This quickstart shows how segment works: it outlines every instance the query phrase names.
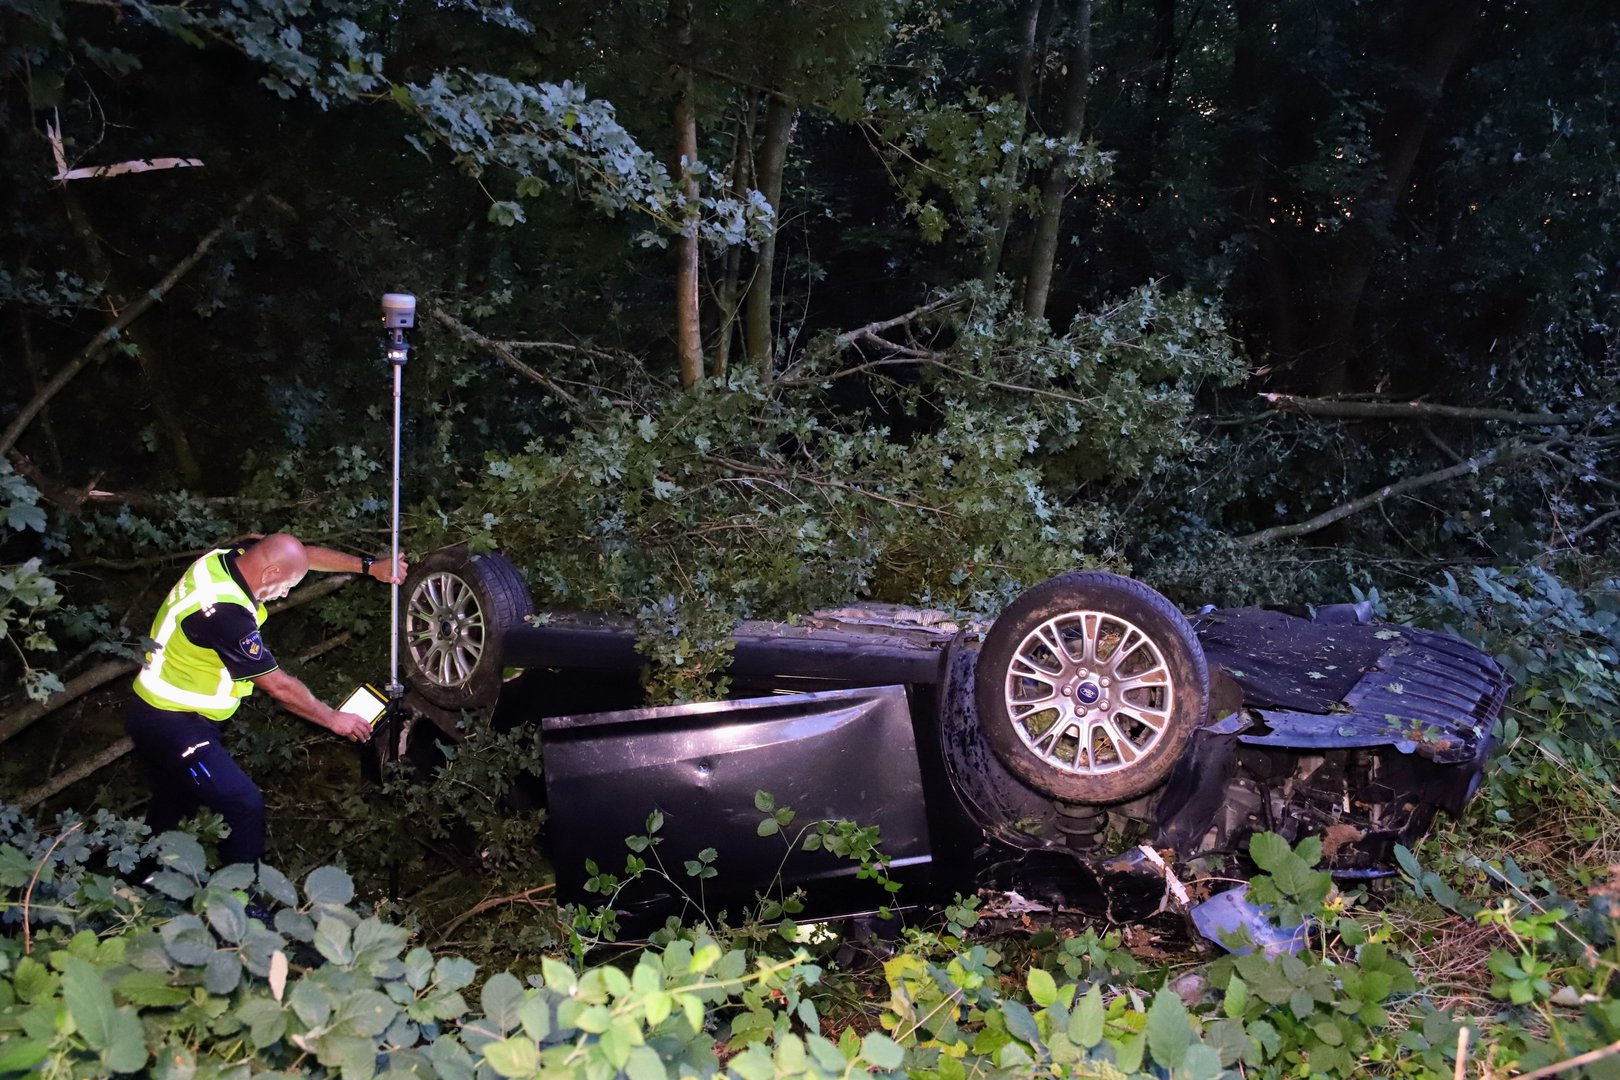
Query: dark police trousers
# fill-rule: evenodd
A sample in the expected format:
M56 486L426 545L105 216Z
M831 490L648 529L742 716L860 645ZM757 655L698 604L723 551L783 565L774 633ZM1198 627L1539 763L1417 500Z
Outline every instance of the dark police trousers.
M222 864L258 862L263 855L266 817L263 795L250 778L242 771L219 741L220 725L197 714L158 709L133 694L125 708L125 731L130 737L152 794L145 820L154 835L175 828L180 821L205 806L221 814L231 829L220 849Z

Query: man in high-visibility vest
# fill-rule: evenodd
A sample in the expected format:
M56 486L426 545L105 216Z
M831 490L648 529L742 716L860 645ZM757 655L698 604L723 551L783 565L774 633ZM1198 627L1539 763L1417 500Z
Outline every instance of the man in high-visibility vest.
M218 549L195 561L165 597L150 630L155 645L134 682L135 695L126 708L125 725L152 792L146 820L154 834L170 829L204 805L221 814L231 829L220 850L223 863L257 863L264 850L265 812L263 795L219 741L219 727L258 686L289 711L356 743L369 740L372 728L363 717L327 707L300 681L283 670L259 633L266 616L264 602L283 598L309 571L363 573L386 584L401 581L407 569L403 557L397 567L303 543L291 535L275 533L246 548Z

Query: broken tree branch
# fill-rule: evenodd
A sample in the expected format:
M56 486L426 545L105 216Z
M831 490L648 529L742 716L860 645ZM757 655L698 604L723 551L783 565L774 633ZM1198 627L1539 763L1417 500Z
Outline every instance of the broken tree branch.
M133 748L132 740L125 736L97 754L65 770L12 801L12 805L27 810L126 756ZM318 644L298 656L298 663L306 663L348 642L352 636L351 632L344 631Z
M488 338L469 327L441 307L433 306L429 310L436 319L464 340L488 350L504 364L540 385L555 397L573 409L578 409L578 400L549 378L522 361L507 344Z
M947 297L920 306L901 315L889 319L874 322L839 335L834 341L839 348L847 348L857 340L866 337L873 337L893 328L909 324L921 316L952 307L963 302L959 297Z
M440 935L436 945L443 946L458 928L468 920L485 911L498 907L515 903L526 903L533 907L539 906L534 899L535 894L549 891L555 887L551 884L543 884L515 894L496 897L489 897L475 905L455 918Z
M1580 422L1585 417L1547 413L1530 413L1498 409L1442 405L1422 401L1392 402L1378 402L1304 397L1280 393L1261 393L1260 397L1280 409L1307 415L1359 419L1374 419L1398 421L1417 421L1440 418L1458 420L1495 421L1532 426L1562 426Z
M1384 486L1302 522L1276 526L1236 538L1236 542L1243 547L1255 547L1275 541L1307 535L1379 504L1390 498L1472 473L1478 473L1495 464L1532 453L1543 451L1549 444L1524 444L1515 442L1502 445L1453 466L1412 477Z
M44 717L118 677L133 671L140 665L130 658L104 662L68 682L63 689L51 695L43 701L31 702L0 719L0 743L3 743Z
M250 193L234 206L227 217L201 239L191 253L176 263L157 285L140 295L111 323L106 326L25 405L0 437L0 454L10 451L41 409L90 363L96 359L118 338L122 331L168 294L179 281L196 266L224 233L233 226L236 218L255 197Z
M11 805L26 811L107 766L121 759L134 748L131 738L123 737L99 753L67 769L12 801Z
M0 745L41 719L124 674L134 671L140 665L133 659L122 659L105 662L68 682L62 690L39 702L30 702L0 719ZM297 593L269 607L269 614L276 614L329 595L358 577L354 574L326 575L320 582L300 589Z

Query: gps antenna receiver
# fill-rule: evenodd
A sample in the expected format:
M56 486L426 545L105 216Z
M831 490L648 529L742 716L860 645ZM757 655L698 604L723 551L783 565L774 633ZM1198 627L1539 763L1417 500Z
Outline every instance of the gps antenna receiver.
M386 359L393 369L392 487L391 498L391 571L398 567L400 551L400 462L402 375L409 353L407 331L415 326L416 298L411 294L387 293L381 299ZM396 582L391 589L390 677L387 689L391 702L396 702L403 696L404 688L399 677L400 599L400 585Z

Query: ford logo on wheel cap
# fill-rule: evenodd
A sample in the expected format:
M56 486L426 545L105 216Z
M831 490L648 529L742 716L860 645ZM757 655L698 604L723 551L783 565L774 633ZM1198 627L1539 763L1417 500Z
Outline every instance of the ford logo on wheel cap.
M1099 688L1096 683L1088 682L1079 686L1076 690L1076 699L1086 705L1094 704L1101 697Z

